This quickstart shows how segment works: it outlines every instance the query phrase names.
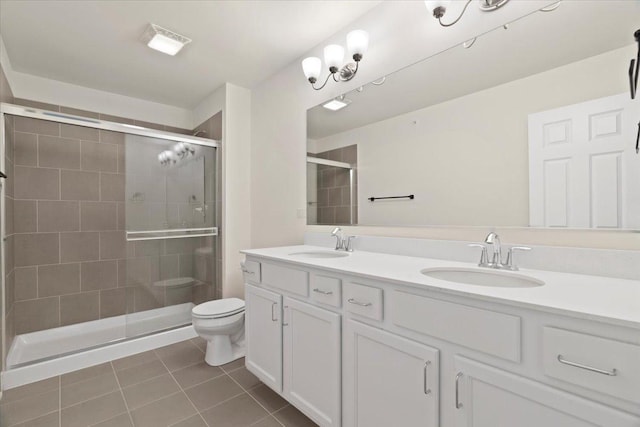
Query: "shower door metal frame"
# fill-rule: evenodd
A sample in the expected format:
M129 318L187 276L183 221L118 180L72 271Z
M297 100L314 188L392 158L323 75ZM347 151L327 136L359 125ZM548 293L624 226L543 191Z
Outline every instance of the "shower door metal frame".
M0 371L5 371L6 354L8 353L6 339L6 270L5 255L6 247L5 243L6 227L6 203L5 199L6 189L6 178L0 184L0 278L0 316L2 316L0 320L1 325L0 332L1 347L0 356ZM5 159L6 155L5 146L5 114L0 112L0 171L6 174L6 164ZM2 393L2 383L0 377L0 397Z
M6 103L0 103L0 171L6 172L5 151L5 115L30 118L117 132L192 144L209 147L216 149L216 167L219 167L219 144L216 140L156 130L134 125L78 116L70 114L22 106ZM6 193L5 180L0 187L0 293L1 297L0 312L2 319L2 326L0 332L0 338L2 342L2 351L0 355L0 371L5 371L6 355L8 351L6 340L6 324L5 320L6 294L6 266L5 262L6 254L6 206L5 197ZM218 234L216 227L212 233Z
M163 139L200 145L218 148L219 144L215 140L151 129L140 126L107 121L103 120L76 116L70 114L4 103L0 103L0 112L4 121L4 114L31 118L99 129Z

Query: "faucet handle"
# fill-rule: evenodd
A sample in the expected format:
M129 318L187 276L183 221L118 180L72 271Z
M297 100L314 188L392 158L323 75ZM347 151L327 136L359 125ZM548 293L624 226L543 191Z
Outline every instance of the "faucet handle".
M358 237L356 236L347 236L345 240L344 246L344 250L348 251L349 252L353 252L353 246L352 241Z
M532 249L531 247L521 246L516 246L509 248L507 256L506 265L505 263L506 268L513 271L517 271L518 267L514 264L514 252L517 251L531 251Z
M487 247L485 244L477 243L471 243L473 244L468 244L468 247L475 247L482 248L481 257L480 261L477 266L487 266L488 264L488 256Z

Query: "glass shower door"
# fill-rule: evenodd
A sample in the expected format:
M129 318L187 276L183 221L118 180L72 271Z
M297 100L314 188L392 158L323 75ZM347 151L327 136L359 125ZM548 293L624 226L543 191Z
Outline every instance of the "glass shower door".
M215 298L215 240L217 234L215 208L216 148L209 146L127 134L125 154L124 218L126 241L126 258L122 263L121 278L124 282L126 303L126 335L130 337L143 335L191 323L191 310L194 305Z

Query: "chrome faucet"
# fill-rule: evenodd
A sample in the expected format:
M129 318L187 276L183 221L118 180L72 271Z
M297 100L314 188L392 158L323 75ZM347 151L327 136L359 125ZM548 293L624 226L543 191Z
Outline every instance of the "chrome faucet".
M345 237L341 227L337 227L332 230L331 236L336 237L336 245L335 250L343 250L349 252L353 252L353 240L357 236L347 236Z
M514 271L519 270L514 261L514 252L519 250L522 251L530 251L531 247L519 246L509 247L505 263L502 260L502 246L499 236L494 232L490 232L486 237L483 243L475 243L467 245L470 247L477 247L482 248L481 259L477 266L498 269L504 269ZM489 260L487 245L492 245L493 249L493 254L491 260Z
M493 246L493 255L491 261L488 265L490 267L497 268L501 268L498 266L502 265L502 251L501 242L499 236L494 232L490 232L486 237L484 243L488 244Z

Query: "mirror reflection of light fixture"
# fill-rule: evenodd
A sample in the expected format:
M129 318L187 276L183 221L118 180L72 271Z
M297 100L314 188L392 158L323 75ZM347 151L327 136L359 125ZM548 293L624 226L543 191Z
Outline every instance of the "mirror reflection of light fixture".
M362 59L368 48L369 40L369 36L367 32L362 30L354 30L347 34L347 49L349 56L354 60L342 66L345 53L344 47L335 44L329 45L324 48L324 57L325 63L329 70L329 74L321 86L317 88L315 85L321 73L322 65L321 59L316 57L311 57L305 58L302 62L302 66L305 76L315 90L319 90L325 87L330 77L336 82L341 81L349 81L356 75L359 63Z
M446 13L448 6L452 3L451 0L425 0L425 4L428 11L437 19L441 26L446 27L452 26L460 20L473 0L467 0L467 1L462 11L458 17L449 23L444 23L442 20ZM498 9L505 5L510 0L479 0L479 8L483 11L490 12Z
M173 151L180 159L184 159L186 157L190 155L194 155L195 154L195 150L188 144L183 142L179 142L173 146Z
M370 82L371 84L376 86L380 86L384 84L386 80L386 76L384 76L376 80L374 80ZM360 93L364 91L365 87L363 86L361 86L357 88L356 91Z
M176 163L177 161L177 157L175 153L170 150L166 150L158 154L158 160L160 164L164 166L168 166Z
M558 1L556 2L543 8L539 9L541 12L551 12L555 10L560 6L561 2L562 1Z
M161 152L157 157L160 164L164 166L168 166L175 165L178 161L183 160L190 156L194 156L196 152L194 148L190 144L182 142L179 142L173 146L171 150L166 150Z

